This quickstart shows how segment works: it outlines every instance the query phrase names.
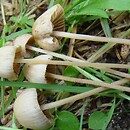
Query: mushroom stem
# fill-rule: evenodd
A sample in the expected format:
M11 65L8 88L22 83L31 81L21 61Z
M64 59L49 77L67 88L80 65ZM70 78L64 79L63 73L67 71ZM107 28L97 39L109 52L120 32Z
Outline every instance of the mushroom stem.
M64 76L50 73L46 73L46 76L49 77L62 80L74 82L78 83L91 84L89 85L101 86L102 87L115 89L123 91L130 92L130 88L128 87L119 86L111 84L98 81L89 80L85 79L75 78Z
M101 69L106 68L123 68L127 69L130 68L130 65L128 64L119 64L105 63L92 63L84 61L80 62L82 61L69 62L71 61L62 61L48 60L33 59L16 59L15 58L14 63L21 63L36 64L46 64L61 65L76 66L86 67L87 66Z
M81 99L88 97L103 91L109 89L107 88L100 87L95 89L94 89L83 93L72 96L61 100L46 104L40 106L42 110L52 109L53 108L64 105L68 103L74 102ZM118 81L117 81L113 83L112 84L112 85L116 85L118 88L119 86L117 85L121 84L123 84L129 81L128 79L123 79Z
M95 41L102 42L116 43L130 45L130 40L126 39L118 38L110 38L106 37L94 36L90 35L78 34L66 32L54 31L53 30L53 35L57 37L63 37L76 39L83 40Z
M60 54L53 52L42 49L38 48L32 46L26 45L26 48L33 51L38 52L45 54L51 55L58 58L66 60L72 61L76 62L74 61L82 61L82 60L72 57L64 55L65 54Z
M32 46L26 45L26 48L33 51L39 52L45 54L51 55L58 58L65 60L74 61L72 62L79 61L83 62L84 61L73 57L67 56L63 54L59 54L54 52L49 51L38 48ZM111 69L107 69L109 68L105 69L102 69L105 71L119 76L127 78L130 78L130 75L125 73L121 72Z
M128 73L121 72L113 69L106 69L105 71L115 75L119 75L118 76L130 79L130 74Z

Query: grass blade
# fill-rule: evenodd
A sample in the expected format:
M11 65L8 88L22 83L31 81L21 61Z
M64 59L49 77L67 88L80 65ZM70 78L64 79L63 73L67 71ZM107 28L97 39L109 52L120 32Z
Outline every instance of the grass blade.
M88 91L93 89L95 88L89 87L83 87L75 86L71 86L61 85L63 86L56 84L51 85L53 84L40 84L36 83L24 82L16 82L4 81L0 81L0 85L5 86L10 86L18 88L21 87L30 88L45 89L49 90L64 91L71 92L80 93Z

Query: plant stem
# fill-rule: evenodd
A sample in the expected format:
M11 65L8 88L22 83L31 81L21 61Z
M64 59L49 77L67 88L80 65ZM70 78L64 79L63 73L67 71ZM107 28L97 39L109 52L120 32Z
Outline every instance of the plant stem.
M37 8L44 4L46 1L47 3L47 0L43 0L45 1L40 2L40 4L34 7L31 11L26 14L26 16L28 16L32 14L33 12L37 10Z
M110 73L116 75L130 79L130 74L122 72L112 69L106 69L105 71Z
M1 5L2 17L4 25L5 27L6 23L5 15L4 8L4 0L1 0Z
M45 54L51 55L58 58L71 61L82 61L82 60L68 56L64 55L65 54L60 54L53 52L45 50L38 48L32 46L26 45L26 48L33 51L39 52Z
M118 90L130 92L130 88L128 87L119 86L107 83L105 83L101 81L96 81L84 79L76 78L69 77L55 74L49 73L45 74L49 77L57 79L69 81L79 83L87 84L91 85L100 86L108 88L117 89Z
M103 91L107 89L107 88L100 87L95 89L94 89L83 93L72 96L61 100L46 104L42 105L41 106L42 111L43 110L52 109L52 108L64 105L68 103L74 102L78 100L82 99L86 97L88 97L95 94ZM117 85L118 87L119 84L123 84L129 81L128 79L124 79L117 81L111 84L113 85Z
M89 35L77 34L65 32L54 31L53 34L54 36L61 37L74 38L72 39L86 40L92 41L105 42L116 43L130 45L130 40L126 39L118 38L111 38L105 37L95 36Z
M92 63L84 61L80 62L82 61L69 62L71 61L62 61L48 60L33 59L16 59L15 58L14 63L21 63L36 64L47 64L60 65L75 66L87 67L86 66L102 69L105 68L123 68L127 69L130 68L130 65L128 64L119 64L105 63Z
M79 61L83 62L85 60L81 60L73 57L67 56L63 54L59 54L54 52L52 52L38 48L32 46L26 45L26 48L33 51L39 52L45 54L51 55L58 58L65 60L74 61L72 62ZM121 77L130 78L130 75L125 73L121 72L111 69L107 69L109 68L105 69L102 70L105 70L107 72L121 76Z

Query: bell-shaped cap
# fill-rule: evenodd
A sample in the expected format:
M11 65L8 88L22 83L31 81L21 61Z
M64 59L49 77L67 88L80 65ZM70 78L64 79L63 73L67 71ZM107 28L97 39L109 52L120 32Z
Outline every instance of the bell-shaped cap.
M49 44L51 43L48 44L48 42L42 42L44 43L41 42L43 41L44 41L44 38L52 37L53 31L63 31L65 30L64 19L64 12L62 7L60 7L62 6L58 4L49 9L40 16L35 22L32 29L32 34L35 40L41 48L46 49L52 51L52 49L53 48L53 52L54 51L59 49L61 45L60 44L57 39L57 43L56 41L55 43L56 39L55 41L56 38L55 37L52 41L54 42L54 46L53 43ZM50 47L51 49L50 49L47 47L44 46L50 46ZM56 47L55 49L55 46L54 48L55 44L57 44ZM43 44L45 45L42 45L40 44L42 43ZM52 48L51 46L53 46Z
M28 88L30 89L25 89L17 98L14 103L14 108L13 106L14 114L19 123L26 128L29 128L35 130L46 130L52 125L52 121L50 117L51 116L46 115L41 109L39 105L37 97L38 97L37 92L35 88Z
M19 57L18 58L21 56L20 53L20 48L18 48L14 46L3 46L5 47L1 47L0 50L0 77L5 78L9 80L17 80L20 69L20 64L15 64L14 62L15 58Z
M47 83L46 77L45 76L46 74L47 64L25 64L24 69L24 75L26 79L30 82L37 83ZM36 60L34 59L39 60L51 60L52 58L52 56L50 55L42 55L38 56L32 59Z
M35 42L31 34L24 34L15 38L13 44L14 42L14 46L19 47L20 46L22 50L21 49L22 53L21 51L22 55L22 56L26 57L30 57L31 53L30 51L26 49L26 45L34 45Z

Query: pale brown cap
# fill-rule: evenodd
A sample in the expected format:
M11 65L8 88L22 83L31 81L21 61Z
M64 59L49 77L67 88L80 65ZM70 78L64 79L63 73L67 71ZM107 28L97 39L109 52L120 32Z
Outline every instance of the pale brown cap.
M30 57L31 53L30 51L26 49L26 45L32 45L32 47L35 43L35 42L31 34L24 34L15 38L13 44L15 45L13 46L19 47L20 46L22 50L21 49L22 56L26 57Z
M14 64L14 61L15 57L20 57L20 53L18 52L20 52L20 48L18 48L14 46L4 46L6 47L1 47L0 50L0 77L5 78L9 80L17 80L20 69L20 65L18 64Z
M49 9L40 16L35 22L32 29L32 34L35 40L41 48L46 49L51 51L55 51L59 49L61 45L60 45L59 41L60 39L55 40L57 39L53 37L52 38L53 31L63 31L65 30L64 19L64 11L62 7L60 7L62 6L58 4ZM57 43L56 48L53 46ZM51 45L50 42L50 36L52 40L51 41ZM44 38L46 38L46 41L45 43ZM46 46L50 46L50 50L49 47L44 47ZM54 42L54 45L53 44L52 42ZM49 41L47 41L48 38ZM42 43L42 40L44 42ZM44 44L45 45L41 45L43 44ZM54 47L51 47L52 46Z
M46 74L47 64L25 64L24 69L24 75L26 79L30 82L37 83L45 83L43 84L47 83L46 77L45 76ZM52 56L50 55L42 55L38 56L32 59L36 60L34 59L38 60L36 59L41 60L51 60L52 58Z
M47 130L52 124L52 120L48 118L46 114L43 113L39 105L37 97L38 97L37 92L35 88L28 88L30 89L25 89L17 98L14 103L14 108L13 106L14 114L19 123L26 128L30 128L34 130Z

